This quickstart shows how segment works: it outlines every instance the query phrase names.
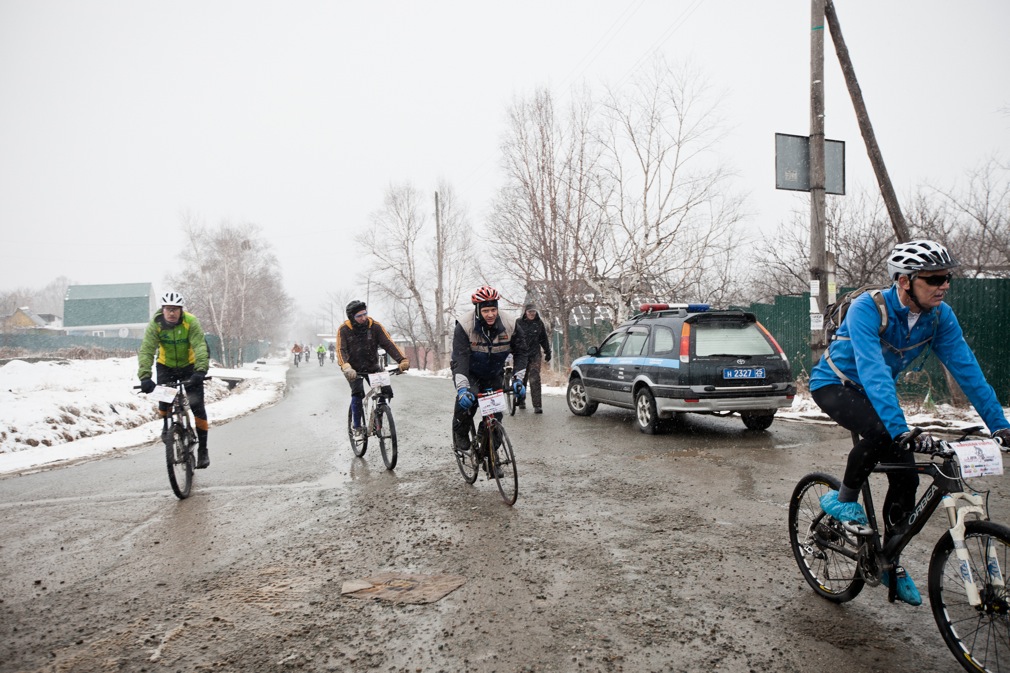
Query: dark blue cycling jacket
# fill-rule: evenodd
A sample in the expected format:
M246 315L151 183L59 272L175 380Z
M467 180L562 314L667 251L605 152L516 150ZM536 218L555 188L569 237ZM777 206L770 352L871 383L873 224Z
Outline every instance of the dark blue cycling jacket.
M882 293L888 314L887 326L882 336L878 333L881 323L881 315L870 293L864 293L854 300L828 349L812 371L809 386L811 391L825 386L842 384L846 379L863 390L892 437L896 437L909 429L898 401L896 379L928 346L951 373L991 432L1010 426L993 389L987 382L974 354L964 339L962 330L952 309L945 303L921 315L910 331L908 327L909 308L901 305L896 284Z
M475 315L468 330L458 320L455 327L450 367L455 387L458 389L471 386L496 384L501 381L506 360L509 354L513 354L513 371L520 376L527 366L526 340L515 320L499 313L496 322L489 329L483 325L484 321Z

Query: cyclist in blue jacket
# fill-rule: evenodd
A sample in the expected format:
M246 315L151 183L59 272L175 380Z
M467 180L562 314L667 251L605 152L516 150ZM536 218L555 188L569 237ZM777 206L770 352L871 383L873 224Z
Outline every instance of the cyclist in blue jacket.
M887 268L893 286L881 293L887 320L869 291L854 299L832 342L811 373L810 388L813 399L825 413L843 427L860 436L849 454L840 490L827 492L820 501L824 512L841 521L867 522L865 511L857 501L862 486L877 462L914 464L912 449L928 450L935 440L926 432L909 441L909 429L897 397L896 378L922 354L931 350L954 377L995 438L1010 445L1010 427L993 388L988 384L951 308L943 300L953 277L951 271L960 265L943 245L926 239L897 244L888 257ZM889 487L883 505L885 535L914 508L918 476L914 471L888 472ZM905 602L917 606L922 600L912 579L899 566L897 596ZM881 335L881 322L887 322Z

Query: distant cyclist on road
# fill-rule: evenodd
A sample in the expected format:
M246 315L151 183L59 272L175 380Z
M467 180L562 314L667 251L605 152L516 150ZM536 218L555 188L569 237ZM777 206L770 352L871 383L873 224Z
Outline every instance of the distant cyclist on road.
M943 302L958 263L943 245L929 240L916 240L896 245L887 259L887 270L893 286L882 292L882 308L868 291L854 299L834 339L810 375L810 388L813 399L836 423L860 436L850 452L840 490L827 493L821 499L822 510L839 521L867 522L865 511L857 501L862 486L877 462L914 464L909 428L897 398L896 377L927 349L932 351L951 373L994 436L1010 444L1010 426L993 389L989 386L950 306ZM885 535L914 508L918 476L914 471L888 472L889 487L883 505ZM900 600L916 606L922 601L912 579L899 566L896 591ZM915 449L928 450L935 440L926 432L911 440ZM886 310L887 318L884 333L879 333L883 320L881 310Z
M183 310L184 300L181 294L170 290L161 296L162 307L147 326L138 354L138 374L144 394L154 391L155 383L152 379L152 366L157 356L157 382L165 384L184 379L190 406L194 415L198 442L197 469L204 469L210 465L207 445L209 425L204 400L204 379L209 367L209 356L204 333L196 317ZM163 435L168 429L168 419L171 403L159 402L159 414L163 420Z
M450 365L456 392L452 426L454 449L458 452L467 451L469 444L469 432L476 409L476 395L487 389L497 389L502 381L506 359L511 352L513 359L513 390L518 400L525 392L523 378L527 364L526 342L521 329L515 321L499 313L498 306L500 295L494 288L486 285L479 288L471 297L475 312L470 320L456 321Z
M358 299L347 304L346 311L348 319L338 328L336 344L338 363L350 385L351 391L352 425L354 433L364 433L362 421L364 389L363 380L358 374L368 374L382 371L379 361L378 348L382 347L387 354L398 362L400 371L408 371L409 361L392 340L384 327L378 322L368 316L366 304ZM393 397L392 386L384 386L383 394L389 399Z

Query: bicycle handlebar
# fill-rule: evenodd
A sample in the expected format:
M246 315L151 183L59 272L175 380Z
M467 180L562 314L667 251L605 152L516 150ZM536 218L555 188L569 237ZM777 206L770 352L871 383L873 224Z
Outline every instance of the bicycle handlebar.
M184 384L188 382L189 379L176 379L168 383L159 383L156 385L177 385L180 383ZM203 381L211 380L214 377L208 376L204 376ZM141 389L141 385L136 385L131 388L137 390Z

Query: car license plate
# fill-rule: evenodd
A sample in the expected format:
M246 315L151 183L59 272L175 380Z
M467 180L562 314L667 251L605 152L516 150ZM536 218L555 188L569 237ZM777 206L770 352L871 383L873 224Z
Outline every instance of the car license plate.
M765 378L766 374L765 368L761 367L754 367L750 368L725 368L723 374L724 379L761 379Z

